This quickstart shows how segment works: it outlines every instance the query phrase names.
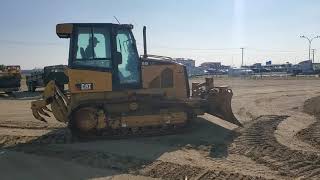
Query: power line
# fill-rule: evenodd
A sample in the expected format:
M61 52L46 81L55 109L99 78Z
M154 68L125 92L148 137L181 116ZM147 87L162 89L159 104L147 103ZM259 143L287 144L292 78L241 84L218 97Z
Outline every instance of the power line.
M22 41L10 40L6 40L0 39L0 44L14 45L23 46L61 46L62 43L51 42L31 41Z
M192 48L178 47L174 47L158 45L150 45L155 49L169 49L184 50L188 50L205 51L225 51L238 50L238 48ZM301 51L295 50L286 50L264 49L250 48L246 48L247 51L258 51L274 53L301 53ZM142 44L138 43L136 44L140 45Z
M218 51L231 50L235 50L239 48L196 48L180 47L174 47L159 45L149 45L153 47L153 48L164 49L169 49L184 50L192 50L207 51ZM137 43L137 45L142 45L141 43Z
M251 48L247 48L248 50L259 51L270 52L285 53L297 53L300 51L294 50L282 50L268 49L263 49Z
M154 45L156 46L151 46L153 50L154 49L160 48L165 49L180 50L191 51L196 51L192 53L203 53L210 54L213 56L221 56L238 55L240 54L239 49L239 48L198 48L178 47L174 47L158 45ZM17 46L33 47L54 46L64 47L65 43L61 41L61 43L56 42L42 41L22 41L12 40L0 39L0 44L10 45ZM252 55L253 51L257 51L257 54L261 54L258 56L273 56L279 54L287 54L291 56L295 54L301 54L302 52L291 50L283 50L267 49L249 48L245 48L248 55ZM241 65L244 65L244 48L240 48L241 49L242 49L241 56L242 57L241 61ZM204 51L209 51L207 52L202 52ZM314 58L313 56L313 60L314 62ZM223 52L218 52L221 51Z

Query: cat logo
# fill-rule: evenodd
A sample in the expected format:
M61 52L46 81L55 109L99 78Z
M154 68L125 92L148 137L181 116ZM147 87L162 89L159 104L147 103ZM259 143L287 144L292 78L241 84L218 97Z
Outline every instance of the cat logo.
M79 83L81 84L76 84L77 88L79 88L81 90L93 90L93 83Z

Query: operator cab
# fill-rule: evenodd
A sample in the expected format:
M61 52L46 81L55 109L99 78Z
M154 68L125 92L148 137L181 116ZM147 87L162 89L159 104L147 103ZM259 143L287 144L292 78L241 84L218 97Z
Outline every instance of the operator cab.
M108 72L112 74L112 89L136 89L142 87L141 78L141 64L136 46L136 42L132 33L133 25L104 23L74 23L70 24L58 24L56 28L57 34L60 38L70 38L70 43L68 67L69 69L78 70L85 70L103 72Z

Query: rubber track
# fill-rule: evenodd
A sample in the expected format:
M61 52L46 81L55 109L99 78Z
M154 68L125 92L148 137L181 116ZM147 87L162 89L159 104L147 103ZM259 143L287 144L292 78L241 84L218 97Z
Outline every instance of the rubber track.
M214 179L235 180L264 180L267 178L253 176L243 175L243 174L226 171L214 170L210 170L203 167L200 167L188 165L182 165L169 162L157 161L152 164L146 167L144 171L145 172L140 173L145 176L149 176L155 178L167 179L171 180L182 179L188 178L186 179L205 180Z
M237 138L232 145L230 149L230 153L235 153L244 155L258 162L266 165L270 167L275 170L279 171L281 175L284 175L294 177L299 177L309 179L320 179L320 155L314 152L293 150L279 143L275 138L274 133L279 123L289 116L281 116L269 115L267 116L261 116L256 119L252 124L242 130L242 135Z
M140 131L133 131L129 128L127 128L116 130L112 130L108 132L99 134L97 135L81 135L77 137L79 140L83 141L98 140L103 139L101 140L114 139L124 139L140 137L144 137L161 136L174 134L188 132L186 131L190 130L190 126L185 125L183 126L177 126L164 129L160 127L141 127Z

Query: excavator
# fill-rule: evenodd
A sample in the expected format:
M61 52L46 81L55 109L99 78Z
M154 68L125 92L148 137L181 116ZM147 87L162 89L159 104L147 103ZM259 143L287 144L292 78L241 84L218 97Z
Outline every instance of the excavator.
M241 125L234 115L231 108L232 90L227 87L220 87L214 86L213 78L207 78L201 83L192 83L192 88L189 87L188 75L185 66L175 62L168 57L147 54L146 27L143 27L144 54L139 56L135 39L132 32L133 25L129 24L95 23L64 23L56 25L56 32L59 38L66 38L70 39L69 50L68 67L65 72L69 79L68 86L68 93L61 92L54 80L50 81L45 88L41 99L31 102L31 107L33 115L36 119L46 122L45 116L53 115L57 121L66 123L73 134L78 136L97 135L114 135L155 134L175 131L185 126L197 116L207 113L239 126ZM51 109L47 108L50 104Z

